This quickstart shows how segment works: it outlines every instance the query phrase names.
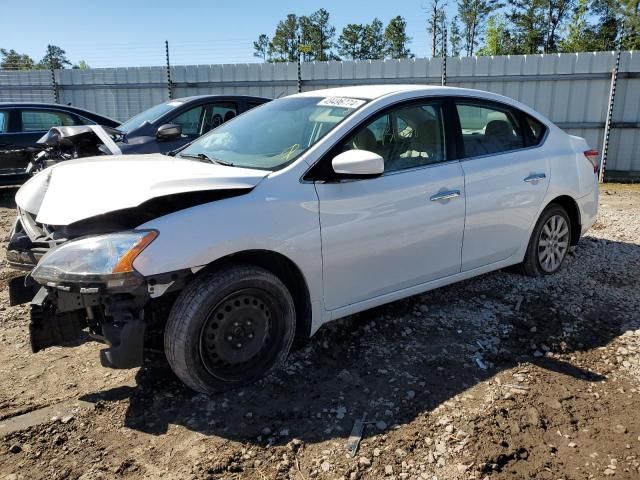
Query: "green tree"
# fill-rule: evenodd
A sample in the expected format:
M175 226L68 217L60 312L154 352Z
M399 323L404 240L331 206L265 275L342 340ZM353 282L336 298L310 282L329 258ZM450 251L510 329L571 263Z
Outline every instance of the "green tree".
M509 33L507 20L505 19L504 15L499 14L490 16L487 22L485 34L485 45L477 51L478 55L494 56L497 55L507 55L513 53L514 47L510 32Z
M427 21L427 31L431 37L432 57L436 57L438 53L442 53L444 46L444 31L446 27L446 15L445 13L446 1L440 0L431 0L427 7L428 16Z
M456 57L460 56L462 49L462 37L459 25L459 21L456 15L452 20L450 26L449 33L449 37L450 55Z
M513 54L531 54L540 53L544 47L547 24L546 7L548 2L545 0L509 0L510 10L506 17L510 24L513 32L515 46Z
M414 55L409 51L408 44L412 39L406 34L407 21L401 16L397 16L391 19L385 30L384 35L386 42L386 54L391 58L396 59L413 58Z
M0 69L13 70L31 70L35 69L35 62L28 54L20 54L12 49L8 50L4 49L0 49Z
M481 39L483 26L487 18L490 14L504 6L499 0L458 0L457 4L459 17L463 27L463 36L465 47L465 52L467 56L473 56L475 50Z
M90 67L88 63L84 60L80 60L80 61L73 65L72 68L73 69L78 69L82 70L89 69Z
M385 36L384 25L377 17L370 24L366 25L364 31L363 46L364 58L374 60L383 59L386 54L387 45Z
M39 63L39 66L44 69L63 69L71 65L71 62L67 59L65 50L60 47L53 45L48 45L45 55Z
M298 54L298 44L299 24L298 17L294 14L288 14L286 19L280 21L277 26L273 37L269 45L269 50L268 55L276 62L296 62Z
M254 54L253 52L254 57L260 58L265 62L267 61L269 52L269 37L265 34L261 34L258 38L258 40L253 42Z
M348 24L343 28L342 32L337 41L338 51L341 56L351 59L357 60L366 58L365 41L365 33L366 27L361 24Z
M610 51L616 49L616 44L620 29L620 22L618 16L618 4L617 0L592 0L591 5L591 13L597 16L596 32L597 42L597 50Z
M559 48L561 52L571 53L593 51L599 50L599 45L598 35L594 28L589 22L589 0L579 0L574 10L568 27L566 36L559 42Z
M313 59L317 61L327 61L333 57L331 50L333 48L336 29L330 23L330 13L326 10L321 8L309 16L310 30L310 44L312 48Z
M624 23L624 28L622 44L623 49L634 50L640 49L640 0L619 0L619 4L620 14Z
M559 37L558 33L561 28L564 21L571 12L574 7L574 0L548 0L546 7L546 27L544 37L544 42L543 49L544 53L550 53L558 51L558 45Z

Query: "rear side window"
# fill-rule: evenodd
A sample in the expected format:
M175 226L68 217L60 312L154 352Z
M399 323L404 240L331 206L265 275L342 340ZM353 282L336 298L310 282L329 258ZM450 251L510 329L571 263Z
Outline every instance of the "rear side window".
M501 109L490 105L468 104L460 102L456 104L461 126L465 153L465 158L507 152L525 147L525 139L513 112L507 109Z
M525 128L527 128L529 132L528 132L531 138L531 143L533 147L539 145L544 137L546 131L546 127L540 122L534 118L528 115L525 115L525 121L526 123Z
M8 113L4 111L0 111L0 133L6 133L6 132L8 128Z
M60 126L72 126L77 124L74 118L70 115L64 112L54 111L30 110L24 110L21 112L22 126L22 131L25 132L46 131L53 127Z

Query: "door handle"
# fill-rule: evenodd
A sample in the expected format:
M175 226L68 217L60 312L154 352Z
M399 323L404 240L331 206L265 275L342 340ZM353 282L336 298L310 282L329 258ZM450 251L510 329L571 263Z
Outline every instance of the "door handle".
M532 174L528 176L524 179L524 182L528 182L529 183L538 181L546 178L546 174L542 173L535 173L537 174Z
M460 194L461 194L459 190L449 190L451 191L447 191L439 192L431 196L430 199L432 201L439 201L452 199L460 196Z

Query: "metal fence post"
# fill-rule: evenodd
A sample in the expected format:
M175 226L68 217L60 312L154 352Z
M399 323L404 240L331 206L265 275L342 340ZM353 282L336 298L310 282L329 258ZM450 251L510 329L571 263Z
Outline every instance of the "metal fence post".
M165 40L166 65L167 79L168 92L168 96L169 100L173 99L173 85L171 77L171 72L169 52L169 47L168 40Z
M600 165L599 180L601 184L604 180L605 171L608 154L610 139L611 127L613 116L613 112L615 100L621 55L622 44L622 40L624 36L624 21L621 27L621 34L618 41L615 64L612 72L610 89L603 141L603 146Z
M301 67L301 40L300 36L298 36L297 43L297 92L300 93L302 92L302 88Z
M50 66L51 82L51 84L53 92L54 100L55 103L60 103L59 92L59 86L56 79L55 72L55 68L54 70L52 63Z
M447 31L446 26L443 30L443 41L442 39L443 45L442 50L443 56L441 85L446 87L447 81L447 47L448 49L447 40Z

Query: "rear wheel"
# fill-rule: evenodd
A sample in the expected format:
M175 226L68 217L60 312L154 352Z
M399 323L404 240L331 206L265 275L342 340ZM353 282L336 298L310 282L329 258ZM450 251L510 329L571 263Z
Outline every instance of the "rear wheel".
M283 363L291 347L295 332L295 310L293 300L285 285L272 273L262 268L247 265L230 267L197 278L181 293L172 309L166 326L164 339L167 358L176 375L189 387L202 393L213 393L226 390L255 381Z
M552 204L543 211L533 231L522 266L524 273L531 276L539 276L553 274L560 269L570 247L571 235L571 226L570 219L565 209L560 205Z

